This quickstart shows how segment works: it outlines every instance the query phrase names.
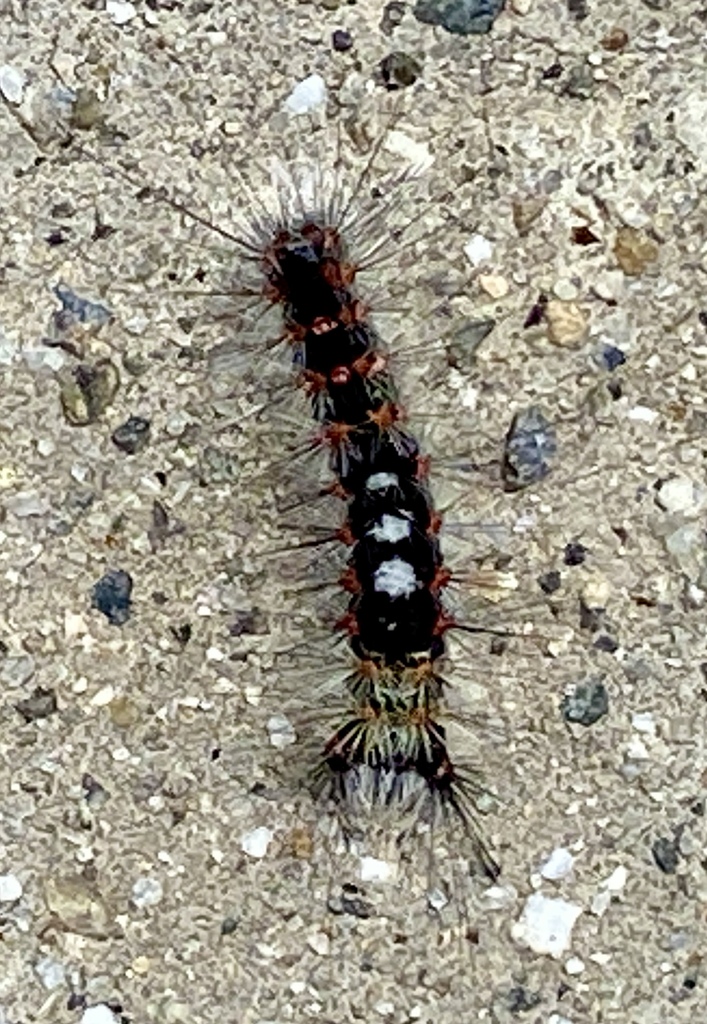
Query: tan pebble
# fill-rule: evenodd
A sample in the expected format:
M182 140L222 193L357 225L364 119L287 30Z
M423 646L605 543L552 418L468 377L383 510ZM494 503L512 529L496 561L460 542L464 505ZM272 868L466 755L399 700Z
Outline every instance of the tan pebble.
M138 719L139 715L138 710L132 702L124 696L120 696L112 700L109 705L110 711L110 717L115 725L122 728L128 728L134 724Z
M492 274L483 274L478 277L479 286L492 298L497 299L505 297L509 291L509 283L503 276Z
M658 244L644 232L638 229L626 226L621 228L617 231L614 247L614 254L620 267L627 276L638 276L643 273L647 266L657 260L659 253Z
M624 29L615 26L602 38L601 45L605 50L612 51L619 51L625 48L628 42L628 34Z
M578 304L557 299L549 300L545 309L545 316L548 326L548 339L556 345L569 345L581 342L585 337L588 326L588 321L583 311Z
M597 574L589 576L584 584L581 593L581 599L583 604L589 609L602 610L606 608L611 594L611 584L606 578Z
M134 972L139 975L143 975L149 972L151 965L150 959L146 956L142 955L137 957L132 961L131 966Z
M293 855L298 859L307 860L311 859L314 848L314 844L311 834L305 828L294 828L288 837L289 841L289 846Z

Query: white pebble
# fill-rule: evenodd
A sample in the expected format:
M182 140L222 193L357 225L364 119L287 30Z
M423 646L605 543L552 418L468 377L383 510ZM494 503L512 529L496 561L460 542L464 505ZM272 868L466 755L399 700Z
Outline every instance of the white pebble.
M45 957L37 962L34 967L35 971L46 989L50 991L63 985L66 979L66 972L62 963L50 957Z
M2 65L0 68L0 92L8 103L18 105L22 102L26 78L23 72L16 68L10 65Z
M471 237L464 247L464 252L470 263L474 266L478 266L484 262L490 260L493 254L493 244L489 239L482 235L477 233Z
M656 497L658 505L665 511L669 513L682 513L695 516L703 512L707 503L707 489L699 483L688 478L678 477L666 481L661 485Z
M80 1020L80 1024L116 1024L116 1017L109 1007L101 1003L87 1008L82 1015Z
M489 910L503 909L513 903L517 897L517 891L512 885L493 885L482 891L481 898L484 909Z
M577 919L582 912L582 908L565 900L548 898L540 893L535 893L528 897L520 920L512 926L512 937L522 943L538 954L547 954L558 959L569 947L572 929Z
M413 139L401 130L393 129L387 133L384 145L385 149L392 154L401 157L406 161L419 173L429 168L433 164L434 159L427 145Z
M567 974L572 976L581 974L585 969L585 964L579 957L573 956L566 961L564 966Z
M161 883L157 879L149 877L142 877L137 879L132 888L132 901L135 906L141 909L159 903L163 895L163 889Z
M248 855L256 859L262 859L266 855L268 847L273 838L274 834L270 829L264 826L260 826L244 834L241 838L241 849Z
M562 1015L554 1013L547 1019L547 1024L574 1024L571 1020Z
M91 699L90 703L96 707L101 707L109 705L114 700L115 694L114 687L110 684L106 684L97 691Z
M655 720L651 712L637 712L632 714L631 721L632 726L636 731L654 736L656 733L656 725Z
M659 413L657 411L645 406L638 405L628 410L626 417L634 421L649 423L653 423L659 417Z
M565 848L560 847L555 849L545 863L541 866L540 873L543 879L555 881L564 878L571 872L574 863L574 859L571 853Z
M363 882L387 882L393 880L396 873L394 865L386 861L371 857L365 856L360 858L360 877Z
M330 949L330 939L324 932L317 932L312 934L308 937L307 942L310 948L319 955L324 956L328 956Z
M627 870L624 865L619 865L612 873L609 877L601 882L601 887L612 893L620 892L625 886L627 880L628 874Z
M105 10L115 24L120 26L126 24L136 16L137 10L134 4L128 0L106 0Z
M320 74L313 74L298 82L285 101L285 105L290 112L296 115L304 114L324 104L326 100L326 83Z
M278 714L271 716L268 720L267 727L270 738L271 745L277 749L283 749L288 746L293 745L296 741L296 733L294 727L288 718L282 714Z
M23 886L17 877L13 874L0 875L0 903L13 903L20 899L23 893Z

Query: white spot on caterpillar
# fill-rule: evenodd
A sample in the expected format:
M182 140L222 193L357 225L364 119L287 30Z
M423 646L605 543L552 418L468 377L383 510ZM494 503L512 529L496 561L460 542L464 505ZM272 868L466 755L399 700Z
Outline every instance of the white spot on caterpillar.
M411 525L410 520L396 516L384 514L379 523L377 523L366 533L380 543L386 542L395 544L409 537L411 530Z
M397 487L399 482L398 476L394 473L380 472L368 476L365 487L370 491L383 490L389 487Z
M381 563L374 575L374 587L377 592L383 592L392 598L409 597L418 587L418 583L413 566L398 557Z

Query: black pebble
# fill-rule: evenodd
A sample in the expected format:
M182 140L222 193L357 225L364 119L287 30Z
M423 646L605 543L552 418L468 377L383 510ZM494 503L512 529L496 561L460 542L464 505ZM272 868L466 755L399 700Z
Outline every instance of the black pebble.
M664 837L659 837L652 845L652 852L655 863L665 874L673 874L676 872L680 857L678 845L675 839L671 839Z
M584 563L588 551L580 542L570 542L565 546L564 553L564 564L571 567L580 565Z
M121 450L130 455L135 454L144 448L149 441L150 431L150 421L142 417L132 415L128 420L116 429L111 436L112 441Z
M352 48L353 44L353 37L347 30L337 30L332 33L332 46L335 51L340 52L345 52Z
M562 582L561 573L556 570L551 570L538 578L538 583L542 591L547 594L551 594L560 589Z
M588 0L567 0L567 6L568 12L572 15L575 20L582 20L589 16L589 11Z
M576 685L574 693L563 698L561 705L562 714L566 721L589 726L595 723L607 714L609 705L608 691L602 682L597 680L591 680Z
M92 590L92 606L102 612L108 619L111 624L121 626L128 621L130 614L131 594L133 586L132 578L128 573L121 570L109 570L94 586Z

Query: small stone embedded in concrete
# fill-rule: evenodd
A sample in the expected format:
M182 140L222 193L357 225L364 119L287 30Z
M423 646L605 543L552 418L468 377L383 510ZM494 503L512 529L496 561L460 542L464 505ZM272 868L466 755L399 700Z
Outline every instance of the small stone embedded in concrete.
M415 58L401 51L395 51L389 54L379 64L380 81L390 92L413 85L420 75L422 70L421 66Z
M71 426L86 426L98 420L112 402L120 386L120 379L117 369L109 359L103 359L92 365L82 363L61 375L60 400L65 419Z
M112 625L122 626L130 619L131 597L133 586L132 578L127 572L120 570L109 570L94 586L92 592L92 606L104 614Z
M18 877L11 873L0 875L0 903L13 903L17 901L22 897L23 891L23 887Z
M599 357L602 366L610 372L612 372L620 366L625 364L626 360L626 354L619 348L610 344L603 344Z
M447 362L452 367L458 368L472 365L478 348L485 339L493 330L496 325L496 321L492 319L481 319L479 320L471 320L461 326L452 336L446 347Z
M150 420L139 416L131 416L110 435L113 443L121 450L130 455L136 454L146 446L150 437Z
M484 34L490 31L494 22L505 6L505 0L417 0L412 12L419 22L439 26L453 34L467 35L472 34Z
M296 741L296 734L294 726L288 718L282 714L276 714L269 718L267 724L271 745L278 749L283 749L288 746L293 745Z
M471 237L464 247L464 253L471 264L475 267L491 259L493 252L493 244L489 239L482 235L477 233Z
M268 827L260 826L244 834L241 838L241 848L244 853L256 859L261 859L265 857L269 846L275 834Z
M16 702L14 706L16 710L24 719L27 724L48 717L57 711L57 699L54 690L40 686L36 688L30 696Z
M339 29L334 31L332 34L332 46L335 51L340 52L345 52L353 47L354 44L352 35L348 31Z
M152 877L144 876L136 880L132 887L131 901L137 908L142 909L153 906L159 903L163 896L163 888L161 882L157 879Z
M546 880L557 881L566 877L571 873L574 863L574 858L570 851L563 847L559 847L552 851L550 856L540 868L540 876Z
M551 342L560 346L569 346L581 343L587 334L588 326L588 320L582 308L575 302L558 299L549 299L545 305L544 310L544 317L548 327L548 337Z
M655 863L664 874L675 874L679 863L680 857L679 842L676 838L659 837L652 845L651 849Z
M22 103L24 94L24 90L26 83L26 76L20 69L8 64L0 65L0 92L5 100L9 103L16 106Z
M117 1024L118 1019L109 1006L103 1003L99 1003L85 1009L80 1019L80 1024Z
M514 939L529 947L534 952L560 958L569 948L573 926L582 912L582 907L561 899L547 897L536 891L527 900L521 918L512 926L512 935Z
M134 4L128 0L106 0L105 8L106 12L114 23L119 26L126 24L137 16L137 10Z
M109 322L112 316L111 312L106 306L83 298L76 293L68 286L64 284L59 284L53 289L54 293L61 302L63 311L68 313L79 322L85 324L92 324L99 327Z
M564 697L561 704L561 708L564 719L568 722L580 724L587 727L594 724L608 713L609 703L608 691L601 680L589 680L577 684L573 693Z
M557 453L557 446L555 430L551 423L537 407L531 407L515 415L506 438L503 475L507 490L519 490L543 479L550 471L549 461Z
M389 862L376 858L368 856L363 856L360 860L360 877L363 882L387 882L393 880L396 874L395 866Z
M661 482L656 494L656 502L665 511L672 514L678 513L690 517L701 516L707 509L707 488L701 482L685 477L675 477Z
M617 231L614 247L614 254L618 263L626 276L641 276L648 266L656 261L659 255L659 245L643 231L634 227L624 226Z
M313 74L297 83L285 101L285 106L290 113L297 115L307 113L321 106L325 103L327 95L326 84L321 75Z

